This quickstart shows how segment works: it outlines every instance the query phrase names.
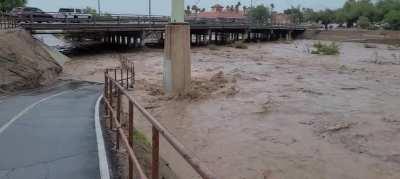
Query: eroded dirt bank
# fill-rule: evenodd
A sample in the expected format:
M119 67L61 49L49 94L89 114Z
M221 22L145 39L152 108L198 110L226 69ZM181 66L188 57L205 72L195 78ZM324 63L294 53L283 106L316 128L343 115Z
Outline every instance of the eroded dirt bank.
M305 38L309 39L318 40L343 41L341 42L356 42L375 43L379 43L395 45L399 45L400 41L400 34L398 31L382 30L373 30L351 29L337 29L335 30L308 30L305 34Z
M388 49L388 45L377 45L377 48L365 48L363 44L353 43L340 43L341 54L337 56L322 56L309 54L312 41L303 40L290 43L251 44L247 50L224 47L215 52L204 47L192 49L193 73L193 88L187 96L171 97L164 95L161 87L162 73L162 50L147 50L122 54L136 64L137 83L134 95L163 124L221 178L232 179L302 179L313 178L336 179L375 179L379 178L392 179L400 178L400 83L400 50ZM102 81L104 68L119 66L118 53L75 57L65 65L66 77Z
M22 90L40 87L54 81L62 70L62 68L40 43L32 38L30 34L22 30L18 30L10 32L0 32L0 94L11 92L18 90Z

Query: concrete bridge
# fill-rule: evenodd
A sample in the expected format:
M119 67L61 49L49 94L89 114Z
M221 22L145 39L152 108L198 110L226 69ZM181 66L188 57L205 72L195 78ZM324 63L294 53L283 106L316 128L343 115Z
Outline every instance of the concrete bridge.
M26 23L20 23L21 26L33 34L67 34L99 40L105 43L129 47L133 47L144 46L144 38L151 38L156 42L163 43L165 35L165 26L168 22L168 17L128 16L111 16L109 17L99 17L90 19L74 21L66 19L52 19L52 21L47 23L33 23L44 21L40 19L30 19L28 23L26 19L20 19L17 21ZM214 20L196 19L185 20L190 24L191 32L191 44L197 45L213 43L218 44L223 44L241 40L246 41L269 41L281 39L285 39L289 40L295 38L306 30L306 27L297 25L258 24L255 24L248 21L233 19L218 19Z

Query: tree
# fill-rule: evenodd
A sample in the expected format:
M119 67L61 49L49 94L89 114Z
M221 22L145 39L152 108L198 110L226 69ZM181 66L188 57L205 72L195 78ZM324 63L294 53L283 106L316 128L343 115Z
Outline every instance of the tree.
M14 8L17 7L21 7L26 5L27 4L27 0L0 0L0 11L2 12L6 12L10 11Z
M359 17L359 18L357 22L357 25L363 29L365 29L369 28L370 24L370 21L368 17L363 16Z
M306 22L316 22L317 20L317 15L316 11L315 13L313 9L309 8L304 8L302 9L303 15L303 21Z
M346 19L347 27L352 27L355 22L362 16L364 16L374 21L378 21L380 20L379 15L379 11L376 7L374 3L371 2L371 0L347 0L345 4L342 9L343 14L344 12L344 16Z
M191 8L194 13L197 14L198 14L198 13L201 9L198 7L196 6L198 5L192 5L192 8Z
M346 13L341 9L340 9L336 11L335 16L335 22L339 24L339 26L343 26L343 24L347 22L347 20Z
M320 21L325 27L325 29L328 29L328 25L333 22L334 22L335 18L335 11L334 11L330 9L325 9L327 10L319 11L317 14L317 21Z
M93 15L97 15L97 13L96 9L92 8L88 6L82 11L85 13Z
M185 14L186 15L188 15L186 16L191 15L191 6L189 5L187 5L185 11L184 10Z
M293 22L295 23L299 23L303 22L304 18L303 13L301 10L301 8L299 4L297 7L291 6L291 8L284 10L284 14L288 14L287 15L291 16Z
M235 11L238 12L239 12L241 4L239 1L235 6Z
M270 17L270 13L269 8L268 8L263 5L258 5L257 7L250 9L249 14L250 17L253 22L262 24L268 22L268 20Z
M384 18L384 21L388 23L391 27L391 28L396 30L400 30L400 11L392 10L386 14Z

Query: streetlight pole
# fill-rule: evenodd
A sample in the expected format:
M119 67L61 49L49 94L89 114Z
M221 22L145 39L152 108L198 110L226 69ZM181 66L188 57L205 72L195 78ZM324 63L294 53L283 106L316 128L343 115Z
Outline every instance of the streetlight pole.
M148 14L149 12L149 19L151 16L151 7L152 3L151 5L151 0L149 0L149 2L148 7L149 5L148 9L149 7L148 12L149 10Z
M98 14L101 15L101 5L100 0L98 0Z

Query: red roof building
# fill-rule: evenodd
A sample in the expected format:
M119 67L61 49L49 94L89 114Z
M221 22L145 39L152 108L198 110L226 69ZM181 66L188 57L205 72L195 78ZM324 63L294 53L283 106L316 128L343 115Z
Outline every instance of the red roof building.
M246 18L245 13L244 11L237 9L227 9L222 6L223 5L217 4L211 7L211 11L200 12L197 14L192 14L188 17L192 18L211 19L244 19Z

